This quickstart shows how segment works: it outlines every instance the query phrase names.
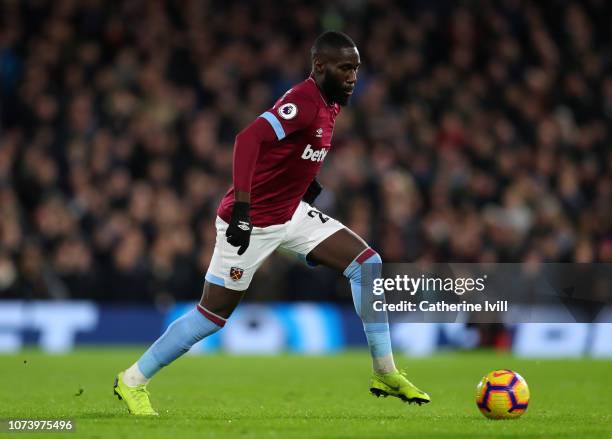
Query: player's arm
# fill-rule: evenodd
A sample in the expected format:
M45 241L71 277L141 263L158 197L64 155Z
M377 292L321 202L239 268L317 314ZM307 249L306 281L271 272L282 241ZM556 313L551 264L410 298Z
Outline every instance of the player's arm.
M233 181L235 193L235 201L250 203L250 195L251 187L255 166L259 152L262 143L272 141L277 138L274 130L266 120L259 117L244 129L236 136L233 154Z
M255 166L259 152L262 143L274 140L276 135L273 129L267 121L262 118L258 118L239 133L236 137L233 154L233 168L234 200L231 219L226 232L227 241L233 246L239 247L238 254L242 255L249 246L252 227L250 216L250 192Z
M229 243L234 246L239 247L238 254L242 255L249 246L252 224L250 218L250 195L253 176L260 148L263 142L279 141L291 134L310 125L316 116L318 108L312 101L288 93L270 110L265 112L252 123L239 133L235 142L233 156L233 178L235 197L230 223L226 232L226 236Z
M279 100L271 110L263 113L260 117L266 119L274 129L278 140L280 140L297 131L306 128L311 125L318 113L318 106L313 102L309 96L294 93L290 91ZM307 203L312 204L323 188L319 184L315 178L308 188L303 198Z

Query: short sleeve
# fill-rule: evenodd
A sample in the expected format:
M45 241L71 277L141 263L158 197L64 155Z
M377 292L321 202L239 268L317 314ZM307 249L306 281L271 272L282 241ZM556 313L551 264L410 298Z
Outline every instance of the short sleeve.
M312 123L316 116L318 111L317 105L307 96L291 90L280 99L277 102L272 108L259 116L265 118L272 127L279 141L293 133L307 127Z

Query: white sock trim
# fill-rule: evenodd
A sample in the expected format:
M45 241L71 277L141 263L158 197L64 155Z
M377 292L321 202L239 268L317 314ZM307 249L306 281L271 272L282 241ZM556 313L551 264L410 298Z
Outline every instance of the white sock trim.
M140 370L137 363L135 363L131 366L125 370L123 378L124 383L131 387L134 387L140 385L147 384L150 380L145 377Z
M372 363L374 372L378 374L384 374L397 371L394 361L393 356L391 353L390 355L375 358L374 356L372 359Z

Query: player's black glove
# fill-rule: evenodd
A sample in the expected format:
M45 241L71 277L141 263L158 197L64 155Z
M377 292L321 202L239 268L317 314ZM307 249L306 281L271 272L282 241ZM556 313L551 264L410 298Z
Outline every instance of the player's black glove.
M317 197L319 196L323 189L319 182L315 179L313 179L306 191L302 199L304 201L309 204L313 204Z
M231 219L228 227L226 231L226 236L228 243L235 247L239 247L238 251L238 255L242 255L245 252L249 245L252 226L249 214L250 210L250 204L246 202L239 202L235 201L233 207Z

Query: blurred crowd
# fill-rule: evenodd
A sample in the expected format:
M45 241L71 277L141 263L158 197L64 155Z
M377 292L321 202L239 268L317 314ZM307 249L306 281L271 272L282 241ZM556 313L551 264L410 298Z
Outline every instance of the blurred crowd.
M0 11L0 297L59 298L163 302L198 299L213 247L215 208L231 182L232 143L237 132L310 72L309 48L322 29L342 29L356 41L363 60L356 92L337 120L331 153L327 156L320 179L326 189L316 203L320 209L344 222L377 249L386 261L612 262L612 3L604 0L530 2L521 0L479 1L312 1L124 0L1 0ZM275 255L254 278L250 299L348 299L348 282L327 269L311 270Z

